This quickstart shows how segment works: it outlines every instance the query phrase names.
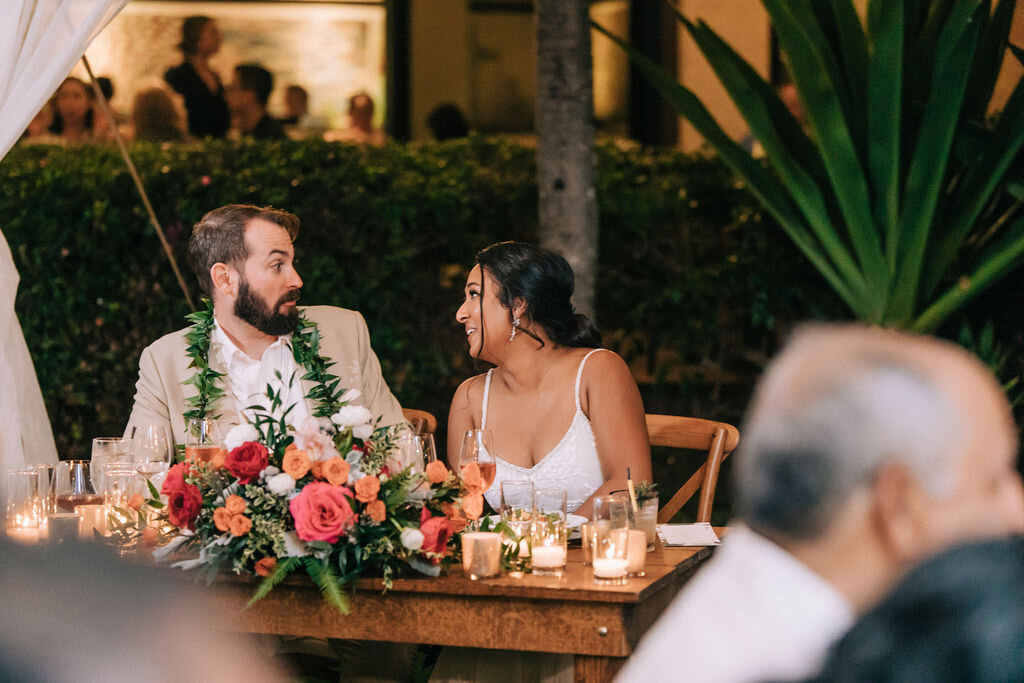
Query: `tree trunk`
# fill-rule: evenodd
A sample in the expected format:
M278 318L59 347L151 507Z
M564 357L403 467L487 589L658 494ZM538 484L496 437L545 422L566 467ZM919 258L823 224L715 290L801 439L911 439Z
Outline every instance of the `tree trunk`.
M543 245L563 255L574 270L576 281L574 303L579 311L589 316L594 316L598 249L598 221L595 184L592 66L588 4L587 0L536 0L537 61L537 154L540 232Z

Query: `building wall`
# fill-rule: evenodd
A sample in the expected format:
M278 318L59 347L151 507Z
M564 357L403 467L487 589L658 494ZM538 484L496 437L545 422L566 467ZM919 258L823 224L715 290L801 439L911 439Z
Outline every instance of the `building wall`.
M431 110L439 104L452 102L468 113L470 102L470 70L469 9L467 0L414 0L410 5L410 90L410 118L412 139L430 139L430 132L425 120Z

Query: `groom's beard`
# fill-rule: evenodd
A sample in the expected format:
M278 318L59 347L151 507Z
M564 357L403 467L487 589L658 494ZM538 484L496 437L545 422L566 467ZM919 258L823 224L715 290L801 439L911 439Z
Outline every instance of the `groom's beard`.
M275 305L271 308L251 290L246 279L243 278L239 285L239 292L234 307L234 316L246 322L265 334L277 336L294 332L298 324L299 313L297 308L291 308L288 313L278 313L280 307L287 302L299 300L301 289L292 290L281 297Z

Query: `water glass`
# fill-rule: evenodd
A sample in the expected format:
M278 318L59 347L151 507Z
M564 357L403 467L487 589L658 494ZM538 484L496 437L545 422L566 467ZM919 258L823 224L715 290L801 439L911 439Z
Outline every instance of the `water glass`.
M594 496L593 521L608 521L611 528L628 527L631 505L628 496L622 493Z
M96 491L102 491L105 486L102 479L104 466L111 463L131 463L132 457L132 440L120 437L96 437L92 441L90 474L91 472L93 486Z
M593 536L593 562L594 582L600 585L620 585L626 583L628 570L628 552L630 536L628 527L612 527L610 520L599 520L594 523Z
M536 490L534 497L536 513L531 532L531 556L533 573L537 575L562 576L566 567L568 533L567 526L567 494L565 488L542 488Z
M76 507L82 505L102 505L104 500L101 488L98 493L94 486L91 474L91 465L89 461L79 460L68 460L57 463L55 485L57 511L74 512Z
M7 483L5 509L5 533L12 541L23 544L32 545L39 543L41 528L44 524L43 510L39 486L39 473L35 467L13 470L7 472Z
M472 429L465 432L460 452L458 466L461 473L467 465L474 462L478 464L483 481L483 490L488 490L492 485L496 475L496 463L494 455L493 438L489 429Z
M581 545L583 553L583 566L592 566L593 562L593 554L594 532L596 522L589 521L580 524L581 540Z
M430 463L436 461L436 452L433 434L414 434L407 432L399 435L397 444L402 457L403 466L412 467L414 472L423 472Z
M461 535L463 566L464 572L472 580L494 577L500 575L501 543L501 534L490 532L468 532Z
M518 561L514 570L523 571L531 554L530 545L531 528L533 524L535 511L534 500L534 483L530 481L507 480L500 483L501 500L500 511L502 520L510 528L512 536L505 542L509 545L515 545L518 549L517 555Z
M56 474L57 466L49 464L38 464L34 466L38 473L40 497L41 497L43 514L47 517L57 512L56 507Z

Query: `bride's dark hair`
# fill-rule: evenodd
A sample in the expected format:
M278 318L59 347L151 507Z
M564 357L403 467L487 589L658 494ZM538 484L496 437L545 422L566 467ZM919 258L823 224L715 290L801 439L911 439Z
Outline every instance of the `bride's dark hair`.
M575 313L571 300L574 288L574 276L571 268L562 256L533 244L508 241L490 245L477 254L475 262L492 277L497 286L496 299L511 312L518 299L526 304L525 317L534 324L542 327L548 338L557 345L569 347L599 347L602 339L598 330L585 315ZM521 326L520 331L534 338L543 346L544 342L534 333Z

